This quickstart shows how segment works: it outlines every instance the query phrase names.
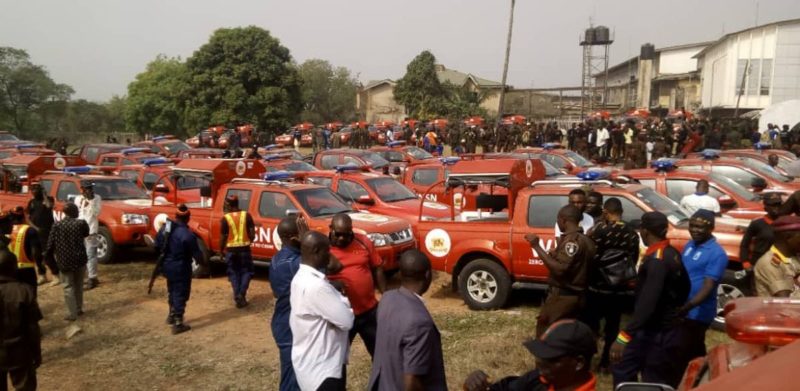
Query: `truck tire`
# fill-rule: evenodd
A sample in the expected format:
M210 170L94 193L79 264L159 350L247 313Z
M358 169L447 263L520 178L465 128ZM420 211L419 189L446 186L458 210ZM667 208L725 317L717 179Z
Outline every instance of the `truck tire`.
M717 315L714 319L711 325L712 330L725 331L725 319L722 315L725 305L729 302L738 298L753 295L752 286L752 280L753 276L752 272L748 272L744 278L737 278L734 271L726 271L724 276L717 289Z
M199 251L202 255L202 259L197 259L193 256L192 265L192 278L210 278L211 276L209 258L210 260L210 253L207 247L203 241L198 238L197 240Z
M112 237L111 232L108 228L104 226L100 226L98 229L98 242L97 251L98 263L103 264L108 264L112 262L114 254L116 250L116 246L114 242Z
M490 259L480 258L472 261L465 265L459 274L458 279L458 287L463 299L470 309L477 310L487 310L498 309L505 305L511 290L511 280L509 275L503 267Z

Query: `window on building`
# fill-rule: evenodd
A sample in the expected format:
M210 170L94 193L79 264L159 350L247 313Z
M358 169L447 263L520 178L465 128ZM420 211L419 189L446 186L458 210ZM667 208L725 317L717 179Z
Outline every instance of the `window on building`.
M747 95L758 95L759 91L758 86L760 78L760 71L761 59L750 59L750 69L748 70L747 83Z
M736 95L743 95L745 90L743 83L744 73L745 73L748 61L747 59L739 59L737 65L737 71L735 81L735 85Z
M769 95L771 86L773 59L762 59L761 73L760 94L761 96Z

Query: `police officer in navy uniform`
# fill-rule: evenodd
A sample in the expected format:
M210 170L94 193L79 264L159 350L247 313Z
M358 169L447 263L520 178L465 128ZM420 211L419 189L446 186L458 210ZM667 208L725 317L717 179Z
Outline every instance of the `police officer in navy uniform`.
M642 215L640 230L642 241L648 246L642 263L638 271L636 287L636 299L632 318L617 337L611 348L612 369L614 384L637 381L637 377L641 374L641 381L667 384L676 388L685 369L681 351L681 324L683 320L680 310L688 297L690 286L688 274L683 264L680 252L674 248L666 237L668 226L667 217L659 212L648 212Z
M550 273L548 294L537 319L536 336L539 337L553 323L564 318L577 318L584 303L584 295L588 285L588 264L595 254L595 245L593 241L582 233L579 223L582 217L582 213L576 206L568 205L561 208L557 217L557 224L563 234L557 239L558 243L556 248L552 254L545 251L541 246L539 236L535 234L527 234L525 238L536 252Z
M170 311L166 323L172 326L172 334L178 334L190 330L190 326L184 324L183 320L186 304L190 296L192 273L192 258L203 259L199 248L197 238L187 225L190 218L190 211L184 204L180 204L177 209L174 220L168 220L160 229L156 238L156 250L160 252L164 245L164 240L168 240L165 250L165 254L161 270L167 280L168 300Z
M222 219L220 241L221 252L224 254L228 269L228 275L232 286L235 304L237 308L242 308L248 305L246 298L247 291L254 272L254 268L250 246L255 237L255 226L251 215L247 212L239 210L239 200L237 196L233 195L226 198L224 208L226 213Z

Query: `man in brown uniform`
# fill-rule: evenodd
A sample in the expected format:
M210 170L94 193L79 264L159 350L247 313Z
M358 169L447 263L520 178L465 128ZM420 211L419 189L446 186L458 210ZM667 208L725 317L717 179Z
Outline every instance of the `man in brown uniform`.
M553 253L546 252L541 246L539 236L535 234L529 234L525 236L550 273L548 295L540 310L537 320L536 334L537 338L553 323L561 319L570 318L577 318L584 302L584 294L587 288L587 269L589 261L594 257L596 249L593 241L582 233L579 223L582 218L582 212L574 206L568 205L561 208L557 217L557 224L563 234L559 237L557 246Z
M758 296L767 297L787 297L796 298L800 297L800 290L798 290L798 275L800 275L800 262L795 254L800 253L800 217L794 216L782 216L774 221L772 225L775 235L775 239L772 247L757 260L754 270L756 291Z

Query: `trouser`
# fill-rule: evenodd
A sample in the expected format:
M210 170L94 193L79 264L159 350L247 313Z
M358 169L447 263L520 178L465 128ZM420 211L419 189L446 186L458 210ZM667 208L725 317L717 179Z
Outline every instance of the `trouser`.
M17 268L17 281L28 284L33 287L34 294L36 294L38 289L37 276L35 267L32 266L30 267Z
M586 295L586 305L581 312L579 319L588 326L597 335L601 335L599 334L601 320L606 320L603 327L604 345L600 362L600 366L604 367L609 365L609 351L619 332L622 309L623 304L621 296L616 294L588 291Z
M185 312L186 304L190 297L191 287L191 275L187 279L186 277L176 278L171 278L167 277L168 301L170 309L170 313L178 317L183 317Z
M2 379L0 379L0 391L8 391L8 378L10 377L12 385L16 391L33 391L37 389L36 369L32 366L12 369L0 369L0 374L2 374Z
M361 314L355 316L353 326L349 332L349 341L351 345L357 333L360 336L366 347L371 357L374 357L374 351L377 332L377 319L376 315L377 309L377 305L376 307Z
M234 298L245 298L246 296L250 281L254 274L254 267L250 250L248 249L243 251L227 251L225 255L227 266L228 277L233 289Z
M576 319L582 309L584 301L584 297L582 293L574 292L566 292L558 288L550 288L548 295L540 310L537 320L536 331L536 338L540 337L547 329L551 324L559 320L569 318Z
M85 243L88 261L87 264L88 278L93 279L97 278L97 267L98 263L97 248L97 243L95 239L90 235L90 237L86 238Z
M86 266L82 266L74 271L65 271L61 270L60 275L61 284L63 285L64 297L68 312L70 318L76 318L83 307L83 279L86 272Z
M279 350L280 368L281 371L279 391L294 391L299 390L299 386L297 382L295 373L293 369L292 359L291 355L293 338L289 323L289 313L287 308L287 311L274 311L271 322L271 329L273 337Z
M634 334L631 342L625 347L621 361L612 366L613 382L615 386L623 382L639 382L638 376L641 372L641 382L667 384L676 389L679 384L686 366L681 359L681 328L677 326L669 329L658 331L640 331Z
M681 339L682 349L685 354L684 360L684 365L688 365L688 362L698 357L702 357L706 355L705 336L710 324L703 323L692 319L685 319L681 325Z
M340 378L326 378L317 389L317 391L346 391L346 368L344 365L342 368L342 374Z
M46 266L50 269L52 276L58 276L59 272L58 267L54 260L48 261L45 258L41 253L36 260L37 268L39 275L44 276L46 275ZM49 229L43 229L37 231L37 235L40 243L42 247L46 247L49 237Z

